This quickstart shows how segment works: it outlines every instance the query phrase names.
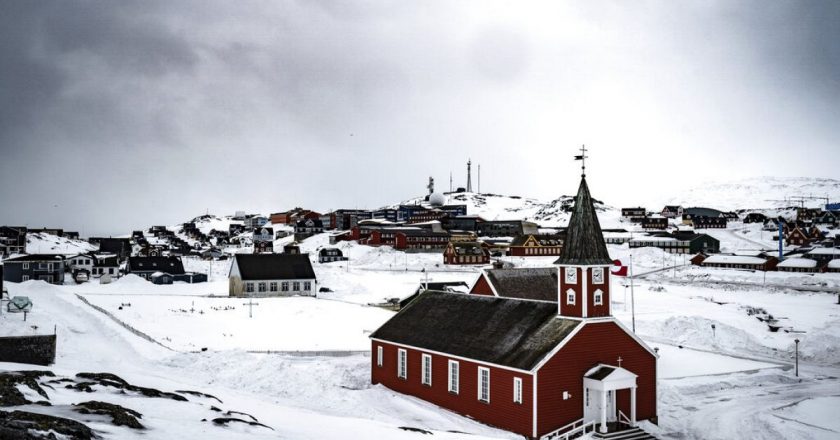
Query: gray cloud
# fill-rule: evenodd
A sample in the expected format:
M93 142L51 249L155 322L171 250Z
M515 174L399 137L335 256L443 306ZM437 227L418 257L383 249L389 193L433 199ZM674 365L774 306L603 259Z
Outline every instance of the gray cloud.
M314 2L234 3L217 1L41 2L8 1L0 9L0 222L66 227L92 234L125 232L129 227L178 222L204 211L227 212L237 209L272 211L299 204L317 208L374 207L418 194L429 174L443 184L454 170L457 184L464 182L463 164L469 156L482 164L483 190L551 198L575 189L575 165L567 160L581 142L592 146L592 186L598 197L617 204L646 200L666 182L678 186L689 166L703 179L772 174L831 176L840 158L837 146L840 115L840 4L834 2L650 2L629 6L621 2L538 3L468 2Z

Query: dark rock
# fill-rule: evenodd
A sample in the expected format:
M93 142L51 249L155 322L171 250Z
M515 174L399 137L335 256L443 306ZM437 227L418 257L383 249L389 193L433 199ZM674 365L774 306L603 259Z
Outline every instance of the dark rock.
M186 398L178 394L168 392L164 392L156 389L132 385L120 377L110 373L79 373L75 377L92 380L101 385L108 386L129 391L137 392L147 397L166 398L178 401L188 401Z
M225 413L225 414L229 416L236 415L236 414L249 417L250 418L255 422L258 422L258 419L251 415L246 413L237 411L230 410Z
M398 428L405 431L406 431L433 435L434 434L430 431L418 428L410 427L402 427L402 426Z
M54 434L48 432L52 431L71 440L91 440L97 438L89 427L77 421L58 417L21 411L14 411L10 412L0 411L0 439L33 440L56 438Z
M210 408L212 411L221 412L223 411L219 408L214 406L212 406Z
M83 414L89 414L106 415L111 417L113 426L126 426L135 429L146 429L136 418L143 418L140 413L134 410L123 407L119 405L97 401L88 401L74 405L74 410Z
M246 421L241 419L230 417L225 417L221 418L217 418L213 419L213 423L220 425L225 425L225 426L229 423L234 422L247 424L251 426L259 426L267 428L273 430L273 428L258 422L250 421Z
M30 403L17 388L18 385L24 385L35 391L48 401L49 397L37 380L45 376L50 377L54 377L53 373L49 371L36 371L12 371L0 373L0 407L16 406L23 405Z
M186 390L177 390L174 392L178 393L197 396L216 400L220 403L223 403L220 399L212 395L196 391Z

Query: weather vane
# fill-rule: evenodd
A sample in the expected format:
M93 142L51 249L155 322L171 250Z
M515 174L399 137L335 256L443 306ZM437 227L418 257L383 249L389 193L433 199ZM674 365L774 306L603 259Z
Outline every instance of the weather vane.
M581 167L582 171L582 177L586 178L585 177L585 159L589 156L586 156L586 151L585 145L582 145L581 150L580 148L581 154L582 155L576 155L573 160L578 160L582 161Z

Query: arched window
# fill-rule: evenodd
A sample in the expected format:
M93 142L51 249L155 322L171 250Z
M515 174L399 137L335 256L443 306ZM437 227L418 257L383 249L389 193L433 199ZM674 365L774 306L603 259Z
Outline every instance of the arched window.
M597 289L594 293L594 305L603 305L603 292L599 289Z
M575 305L576 299L576 295L574 290L572 289L568 289L566 293L566 304L569 305Z

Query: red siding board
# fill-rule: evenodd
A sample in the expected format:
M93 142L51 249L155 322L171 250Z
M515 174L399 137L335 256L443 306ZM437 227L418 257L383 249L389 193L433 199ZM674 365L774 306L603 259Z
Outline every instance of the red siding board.
M462 415L469 417L486 424L528 436L532 435L532 394L533 388L531 375L464 360L452 359L459 362L459 391L458 395L448 392L448 362L450 358L443 355L432 354L432 386L426 386L421 383L422 351L405 347L407 354L407 379L398 378L397 371L398 346L377 341L372 341L372 383L381 384L395 391L417 397ZM490 368L490 403L485 403L478 400L478 365ZM521 377L523 384L523 404L513 403L513 377ZM377 364L377 346L383 346L383 364L380 368Z
M637 384L637 420L644 420L656 417L656 358L614 322L589 323L537 372L538 434L543 435L567 424L583 417L583 375L591 368L600 363L616 365L618 356L622 358L622 367L638 375ZM617 394L618 408L630 417L629 391ZM566 401L562 399L563 391L568 391L572 397Z
M477 295L494 296L492 289L489 283L483 273L478 279L472 288L469 293Z

